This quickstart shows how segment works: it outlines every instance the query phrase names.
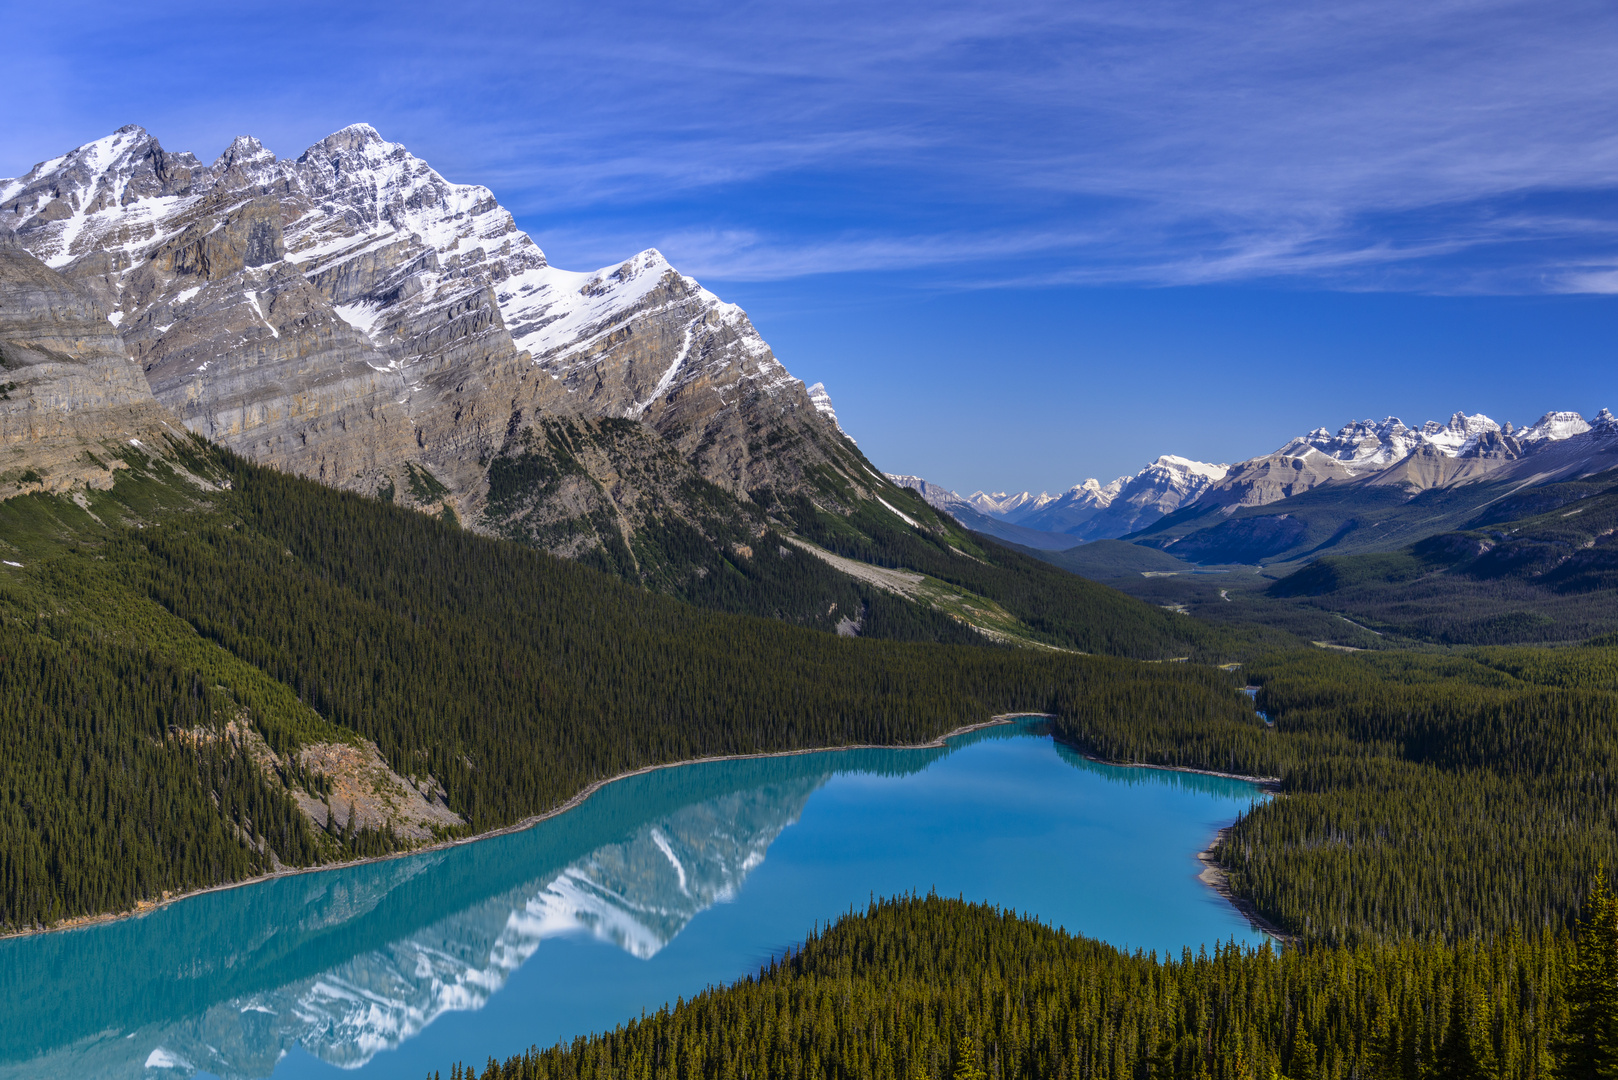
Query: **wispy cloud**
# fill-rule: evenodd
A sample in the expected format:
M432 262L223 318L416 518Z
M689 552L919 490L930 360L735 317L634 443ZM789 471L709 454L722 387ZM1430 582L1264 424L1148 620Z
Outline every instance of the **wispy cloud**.
M607 1L587 5L470 4L450 20L430 4L170 6L159 17L88 1L67 13L20 13L9 28L36 69L61 73L26 123L0 133L0 171L19 170L131 118L205 157L244 130L291 154L340 124L364 117L454 178L489 184L549 246L598 252L586 234L659 243L704 276L756 280L854 270L953 267L961 280L1179 283L1284 278L1343 287L1455 291L1606 290L1604 266L1618 261L1618 9L1582 0L1546 8L1520 0L1346 0L1342 3L1047 0L989 6L970 0L885 4L644 4ZM159 68L183 55L198 95L128 77L131 64ZM70 18L81 32L57 34L58 18Z
M988 260L1000 264L1030 256L1047 258L1068 253L1085 244L1085 237L1041 231L907 236L853 235L797 241L766 237L749 230L685 230L656 235L653 244L684 272L697 277L728 281L777 281L833 273L861 273L949 266ZM547 236L567 250L592 256L586 260L608 265L644 246L648 235L630 232L590 232L557 231Z

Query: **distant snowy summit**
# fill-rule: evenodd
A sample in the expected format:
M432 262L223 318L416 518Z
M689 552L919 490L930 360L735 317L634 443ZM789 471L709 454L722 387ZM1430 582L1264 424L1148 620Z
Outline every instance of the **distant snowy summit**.
M1397 485L1415 491L1451 486L1492 475L1517 462L1531 461L1559 470L1576 469L1583 453L1618 437L1618 420L1606 408L1589 420L1573 411L1553 411L1529 425L1500 424L1485 415L1456 412L1446 424L1433 421L1412 428L1396 417L1349 422L1334 433L1323 427L1291 440L1272 453L1230 465L1201 462L1166 454L1133 476L1121 476L1104 485L1092 477L1058 495L978 491L965 497L916 477L891 477L921 493L935 507L958 516L960 506L976 513L975 527L983 527L987 519L1042 533L1059 534L1076 542L1125 536L1185 507L1231 510L1276 502L1329 482L1359 480ZM1029 536L1007 534L1004 538L1030 542Z
M1002 521L1038 533L1058 533L1075 538L1071 542L1127 534L1195 500L1225 475L1228 467L1165 454L1134 475L1118 477L1106 486L1091 478L1060 495L1020 493L1014 494L976 492L967 498L917 477L889 474L893 481L917 491L936 508L962 519L962 506L981 516L966 523L982 528L986 519ZM1007 533L995 533L1019 542L1033 542L1036 537Z

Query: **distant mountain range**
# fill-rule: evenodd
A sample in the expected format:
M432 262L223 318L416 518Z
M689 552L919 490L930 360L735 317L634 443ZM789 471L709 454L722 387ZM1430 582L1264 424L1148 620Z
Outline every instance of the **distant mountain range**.
M1486 416L1455 413L1446 425L1432 420L1417 428L1393 418L1349 422L1334 433L1322 427L1291 440L1272 453L1230 465L1199 462L1165 454L1133 476L1121 476L1106 484L1090 478L1059 495L978 491L965 497L916 477L893 476L894 481L917 491L932 505L977 530L1030 547L1054 550L1089 541L1161 532L1164 519L1199 520L1203 529L1218 522L1202 520L1212 511L1222 520L1240 511L1272 506L1326 485L1391 489L1406 499L1428 491L1458 489L1484 480L1532 485L1587 476L1618 465L1618 421L1605 409L1591 419L1571 411L1551 412L1530 425L1499 424ZM1169 551L1180 537L1172 534L1153 543ZM1190 558L1195 544L1173 551Z

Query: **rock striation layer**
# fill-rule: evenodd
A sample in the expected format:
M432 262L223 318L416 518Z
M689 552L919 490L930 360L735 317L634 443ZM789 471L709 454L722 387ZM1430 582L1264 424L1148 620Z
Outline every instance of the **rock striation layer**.
M31 491L65 492L79 486L109 487L124 454L145 449L163 452L165 435L179 433L152 393L147 380L92 297L28 253L9 230L0 227L0 497Z

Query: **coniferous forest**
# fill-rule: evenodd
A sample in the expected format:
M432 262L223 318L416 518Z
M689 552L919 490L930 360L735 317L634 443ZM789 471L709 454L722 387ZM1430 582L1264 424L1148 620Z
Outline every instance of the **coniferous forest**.
M1287 932L1313 940L1347 943L1402 936L1454 940L1569 928L1598 865L1618 866L1618 804L1611 789L1618 758L1618 650L1493 648L1434 654L1293 652L1258 660L1245 673L1259 688L1255 703L1274 728L1250 711L1241 717L1083 711L1059 699L1058 735L1098 757L1278 778L1281 794L1238 821L1216 849L1234 890Z

